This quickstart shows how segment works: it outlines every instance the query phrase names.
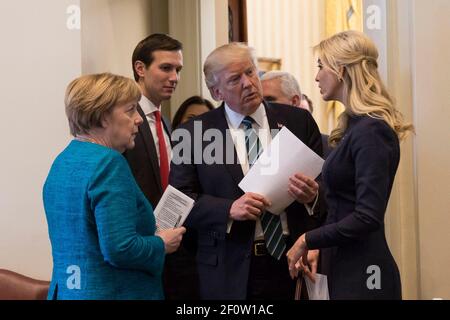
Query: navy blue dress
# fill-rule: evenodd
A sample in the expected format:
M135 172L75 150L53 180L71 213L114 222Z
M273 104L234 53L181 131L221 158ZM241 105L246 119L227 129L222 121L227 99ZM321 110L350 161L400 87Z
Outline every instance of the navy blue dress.
M323 167L323 176L325 192L328 205L328 216L326 222L322 227L306 233L306 241L309 249L321 249L322 272L328 275L330 299L401 299L401 283L398 268L388 247L385 236L384 217L400 156L399 142L396 133L383 121L366 116L350 117L348 128L341 142L330 154Z

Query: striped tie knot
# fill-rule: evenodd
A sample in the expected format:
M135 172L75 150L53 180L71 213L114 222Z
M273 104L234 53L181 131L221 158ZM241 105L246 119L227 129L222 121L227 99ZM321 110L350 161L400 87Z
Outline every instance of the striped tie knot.
M243 127L244 125L245 130L251 130L252 128L252 127L254 120L252 117L248 116L246 116L242 121Z

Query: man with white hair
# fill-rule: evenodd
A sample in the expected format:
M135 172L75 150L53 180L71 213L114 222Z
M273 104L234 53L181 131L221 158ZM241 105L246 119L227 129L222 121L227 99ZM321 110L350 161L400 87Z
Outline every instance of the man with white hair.
M318 154L322 154L320 134L317 125L310 114L304 110L283 105L272 105L263 101L262 89L257 71L254 49L239 43L231 43L218 48L207 57L204 66L205 80L213 98L222 102L221 106L181 126L181 129L191 134L182 156L187 161L171 162L170 184L197 201L184 224L198 232L197 252L197 262L201 298L210 300L235 299L247 299L251 300L274 299L289 300L294 298L296 283L289 276L285 253L287 246L304 230L311 230L320 224L319 212L312 210L318 191L318 185L314 180L299 173L291 177L284 185L295 201L278 216L265 209L271 205L269 200L259 194L243 192L237 185L255 162L258 154L268 146L272 138L271 132L284 126ZM225 152L216 152L217 161L212 163L203 158L210 148L210 141L202 139L213 130L218 133L221 141L231 144L232 155L229 160ZM174 151L178 146L176 141Z
M302 96L301 90L298 82L293 75L287 72L279 71L271 71L264 74L261 78L261 82L263 90L263 96L265 101L271 102L299 107L300 107Z

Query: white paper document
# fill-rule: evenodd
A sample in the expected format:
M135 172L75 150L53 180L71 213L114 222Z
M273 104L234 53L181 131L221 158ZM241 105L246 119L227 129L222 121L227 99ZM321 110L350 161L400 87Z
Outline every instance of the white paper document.
M329 300L329 292L328 287L327 276L325 275L320 274L316 273L315 278L315 283L307 277L306 276L304 277L308 293L309 300Z
M289 178L297 173L301 173L313 179L315 179L321 172L324 160L308 147L287 128L283 127L270 144L264 151L240 183L239 186L244 192L249 192L261 194L273 203L267 210L275 214L279 214L295 200L288 192Z
M165 191L154 212L156 219L156 225L159 230L163 230L182 226L193 206L195 201L180 191L170 185L169 184Z

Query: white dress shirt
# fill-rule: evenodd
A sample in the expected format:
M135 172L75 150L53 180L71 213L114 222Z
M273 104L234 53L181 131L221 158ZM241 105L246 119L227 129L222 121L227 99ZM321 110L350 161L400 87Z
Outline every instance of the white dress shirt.
M245 117L245 116L234 111L225 103L225 112L228 125L235 147L239 161L241 165L244 176L246 175L249 170L249 166L245 140L244 126L242 125L242 121ZM256 131L259 139L264 150L271 143L272 139L271 132L267 117L265 108L262 103L258 108L250 117L254 120L253 127ZM264 238L260 220L256 220L255 236L255 240L260 240ZM289 235L286 213L282 212L280 216L284 235ZM227 232L230 232L233 220L229 219ZM286 190L288 187L288 180L286 183Z
M139 104L143 111L146 116L146 119L150 127L151 132L154 140L156 151L158 159L158 164L160 164L159 141L156 130L156 121L155 117L154 112L161 111L161 106L156 106L146 97L142 94ZM164 128L164 124L162 124L163 132L165 140L168 158L169 164L170 169L170 163L172 156L172 152L171 147L170 138L168 134Z

